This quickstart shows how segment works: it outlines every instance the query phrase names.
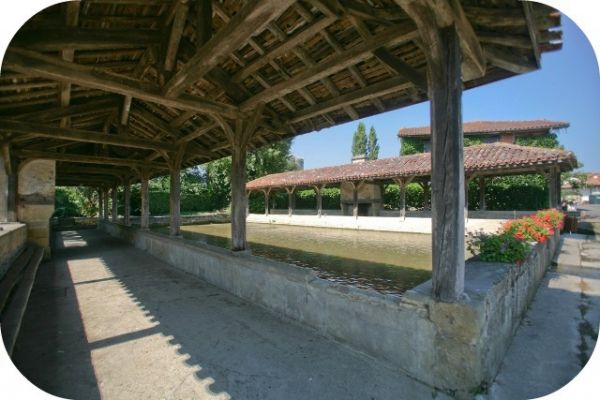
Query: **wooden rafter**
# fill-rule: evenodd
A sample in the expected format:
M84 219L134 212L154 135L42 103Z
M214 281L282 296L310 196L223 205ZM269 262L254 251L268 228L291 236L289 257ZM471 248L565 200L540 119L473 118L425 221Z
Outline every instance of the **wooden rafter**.
M0 119L0 130L14 134L21 134L54 139L87 143L94 143L127 147L145 149L151 149L174 150L175 146L162 142L156 142L151 140L138 138L130 136L108 134L99 132L68 128L61 128L44 124L26 122L19 120Z
M53 152L21 150L15 152L18 157L26 159L44 159L69 162L89 164L112 165L143 168L149 168L161 170L169 169L167 165L163 163L149 162L141 160L135 160L127 158L122 158L98 156Z
M121 75L112 74L89 67L63 61L53 57L22 49L10 49L5 56L3 64L5 68L18 72L34 74L63 82L69 82L84 86L132 97L180 109L184 109L211 114L216 113L222 114L232 117L238 117L242 115L237 107L194 96L187 95L176 98L167 98L163 96L159 87L147 82L143 82Z
M203 46L196 53L167 83L164 88L164 94L169 97L175 97L179 95L190 85L199 80L227 56L247 41L250 36L261 30L271 21L276 18L292 4L293 0L249 0L222 30L218 32Z

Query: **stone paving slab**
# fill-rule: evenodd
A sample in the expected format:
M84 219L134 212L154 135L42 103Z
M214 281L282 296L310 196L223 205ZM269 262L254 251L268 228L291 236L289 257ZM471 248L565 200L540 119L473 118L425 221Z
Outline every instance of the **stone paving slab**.
M14 355L16 365L24 375L41 388L55 395L75 399L317 399L445 399L445 395L409 378L396 369L321 336L309 329L284 320L191 276L170 267L145 253L95 230L60 232L56 237L57 248L53 261L41 265Z

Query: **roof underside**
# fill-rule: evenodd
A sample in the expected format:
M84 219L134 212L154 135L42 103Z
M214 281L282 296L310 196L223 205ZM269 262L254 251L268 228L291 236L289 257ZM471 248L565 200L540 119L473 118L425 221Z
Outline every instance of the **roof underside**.
M268 175L247 183L247 190L258 190L272 188L297 187L322 185L353 181L389 181L397 178L420 177L431 176L431 153L422 153L413 155L369 161L362 163L348 164L309 170L288 172ZM466 174L485 176L537 173L557 166L562 172L571 170L578 164L575 156L570 151L499 143L470 146L464 149L464 168Z
M231 144L223 124L230 125L260 109L259 128L249 143L251 148L427 100L425 75L426 57L418 43L418 29L399 5L407 0L249 0L245 1L175 0L85 0L55 5L33 16L15 36L4 59L0 79L0 142L9 142L14 155L22 159L45 158L58 160L57 183L101 185L117 182L143 166L154 168L154 174L164 174L174 153L183 152L183 166L193 166L231 154ZM511 0L464 0L457 2L461 21L459 35L474 34L484 62L485 74L476 77L462 72L466 89L539 68L539 53L561 48L560 14L541 4Z
M560 121L538 120L524 120L520 121L475 121L463 122L463 132L468 135L510 133L519 133L540 132L569 127L569 123ZM428 137L432 134L430 126L423 127L401 128L398 134L399 137Z

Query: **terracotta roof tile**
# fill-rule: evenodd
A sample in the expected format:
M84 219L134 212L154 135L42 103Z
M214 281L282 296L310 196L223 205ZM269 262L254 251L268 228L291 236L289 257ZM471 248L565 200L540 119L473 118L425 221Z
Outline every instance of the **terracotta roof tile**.
M472 121L463 123L463 130L465 134L493 134L503 132L523 132L545 130L561 128L567 128L569 123L560 121L538 120L531 120L527 121ZM431 134L429 125L424 127L404 128L399 129L398 137L417 137L430 136Z
M431 166L430 152L413 155L369 161L357 164L349 164L299 171L293 171L268 175L252 181L247 184L247 190L257 190L270 187L308 186L337 183L347 181L372 180L389 180L394 178L414 176L430 176ZM464 151L465 172L470 173L478 172L498 175L525 170L534 171L542 166L557 165L563 170L571 170L576 164L576 159L573 153L565 150L534 147L500 143L494 143L467 147Z
M592 173L588 173L587 176L587 180L586 182L587 186L600 186L600 172L596 172Z

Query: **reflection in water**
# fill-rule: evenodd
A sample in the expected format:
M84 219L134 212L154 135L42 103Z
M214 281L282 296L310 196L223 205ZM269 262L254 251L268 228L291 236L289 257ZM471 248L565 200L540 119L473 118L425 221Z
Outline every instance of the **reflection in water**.
M301 227L247 223L248 239L253 254L315 270L320 277L328 280L364 288L373 288L383 293L399 294L430 278L431 274L431 235ZM181 232L186 239L198 240L211 245L228 248L230 244L230 224L184 225Z

